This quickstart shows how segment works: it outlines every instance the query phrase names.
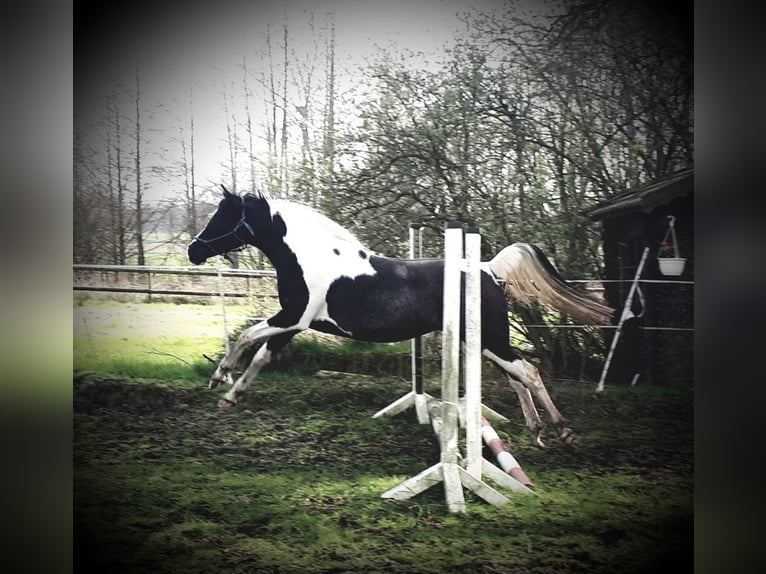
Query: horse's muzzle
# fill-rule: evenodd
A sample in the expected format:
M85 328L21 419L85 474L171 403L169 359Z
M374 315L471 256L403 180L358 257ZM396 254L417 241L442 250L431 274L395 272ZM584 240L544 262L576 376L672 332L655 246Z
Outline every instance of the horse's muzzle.
M209 248L205 245L195 240L193 240L188 247L188 258L193 265L198 265L206 261L210 254Z

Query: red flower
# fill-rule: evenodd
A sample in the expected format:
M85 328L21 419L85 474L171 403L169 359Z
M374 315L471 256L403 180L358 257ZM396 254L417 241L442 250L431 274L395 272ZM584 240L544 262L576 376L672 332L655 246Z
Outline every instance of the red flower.
M660 243L659 252L662 254L670 254L670 255L674 254L674 249L672 245L666 241L664 241Z

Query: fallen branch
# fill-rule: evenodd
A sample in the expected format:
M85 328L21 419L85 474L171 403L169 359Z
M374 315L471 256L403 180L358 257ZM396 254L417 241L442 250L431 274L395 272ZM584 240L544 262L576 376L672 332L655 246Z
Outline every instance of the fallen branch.
M188 366L191 364L186 361L186 360L173 354L156 350L152 350L150 351L146 351L147 354L152 354L171 357L176 359Z
M315 373L315 376L320 377L328 378L335 377L342 377L349 378L347 377L358 378L375 378L371 375L354 373L337 371L327 370L320 370Z

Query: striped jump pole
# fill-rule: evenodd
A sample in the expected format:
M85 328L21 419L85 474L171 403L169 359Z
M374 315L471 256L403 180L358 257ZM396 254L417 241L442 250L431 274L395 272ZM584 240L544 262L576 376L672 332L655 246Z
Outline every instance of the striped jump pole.
M484 416L482 417L481 424L481 431L483 439L504 471L509 475L525 486L532 488L532 483L515 458L508 450L500 437Z

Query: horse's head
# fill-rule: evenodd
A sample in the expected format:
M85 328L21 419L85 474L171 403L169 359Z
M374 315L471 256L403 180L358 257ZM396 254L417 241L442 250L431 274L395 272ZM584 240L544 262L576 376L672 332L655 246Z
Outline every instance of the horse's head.
M246 220L246 208L244 198L231 193L223 187L223 197L217 209L202 232L196 235L188 247L188 258L195 265L205 262L209 258L219 254L231 262L229 253L243 249L253 242L254 236L252 227Z

